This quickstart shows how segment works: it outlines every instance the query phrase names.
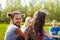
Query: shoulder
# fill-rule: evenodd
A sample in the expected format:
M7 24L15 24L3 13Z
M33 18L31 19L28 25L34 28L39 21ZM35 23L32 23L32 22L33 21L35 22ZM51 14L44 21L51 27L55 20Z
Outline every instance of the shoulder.
M50 28L50 32L53 32L54 31L54 27L53 26Z
M16 25L12 24L11 23L8 27L8 29L13 30L19 29Z
M21 28L21 30L26 29L26 26L24 24Z
M50 29L54 29L53 25L52 27L51 25Z
M21 28L22 29L27 27L25 26L24 24Z
M60 29L60 26L58 26L58 29Z
M60 28L60 26L57 27Z
M17 25L12 24L10 25L14 28L20 28L16 26Z

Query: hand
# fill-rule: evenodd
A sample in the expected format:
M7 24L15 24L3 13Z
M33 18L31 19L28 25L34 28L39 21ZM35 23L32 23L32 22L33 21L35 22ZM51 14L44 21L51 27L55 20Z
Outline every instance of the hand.
M60 36L57 37L60 38Z
M48 36L49 38L53 38L52 35L49 34Z

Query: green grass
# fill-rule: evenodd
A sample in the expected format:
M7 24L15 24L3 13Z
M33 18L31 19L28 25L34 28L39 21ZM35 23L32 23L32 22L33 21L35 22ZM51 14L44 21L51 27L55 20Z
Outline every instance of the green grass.
M7 24L0 24L0 40L4 40L4 36L6 31L6 28Z
M48 33L51 26L44 26L44 28Z
M48 26L53 24L51 23L53 22L46 22L45 25L49 25ZM60 25L60 22L58 22L58 25Z

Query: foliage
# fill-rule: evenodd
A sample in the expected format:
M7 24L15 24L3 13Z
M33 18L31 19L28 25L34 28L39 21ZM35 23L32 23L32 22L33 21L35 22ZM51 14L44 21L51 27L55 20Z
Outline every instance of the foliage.
M21 3L21 0L6 0L6 6L3 10L0 3L0 23L5 23L5 22L9 23L9 18L7 16L8 13L14 11L14 10L18 10L23 14L25 14L25 18L23 18L23 21L25 21L25 19L27 16L31 16L32 17L35 12L42 9L43 10L47 10L49 12L48 21L51 21L55 19L59 21L60 21L60 1L58 0L53 1L51 0L46 0L48 1L44 0L33 0L29 1L29 4L28 2L29 5L25 4L25 7L24 5L23 7L24 4ZM24 0L25 3L27 2ZM38 2L37 3L37 1L38 1Z

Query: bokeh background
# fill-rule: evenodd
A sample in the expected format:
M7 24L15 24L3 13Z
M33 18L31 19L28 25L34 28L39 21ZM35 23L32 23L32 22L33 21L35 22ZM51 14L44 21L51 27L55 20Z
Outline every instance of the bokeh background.
M10 20L9 19L7 16L7 14L15 10L19 10L22 14L25 14L25 18L24 16L22 24L23 25L25 21L25 19L27 16L31 16L32 17L34 13L35 12L39 10L46 10L47 11L49 16L48 17L46 20L46 22L44 28L46 30L49 32L49 28L52 26L52 22L51 24L52 20L56 19L57 20L59 25L60 25L60 0L0 0L0 40L3 40L4 38L5 33L7 28L7 24L8 25ZM60 32L59 33L60 35Z

